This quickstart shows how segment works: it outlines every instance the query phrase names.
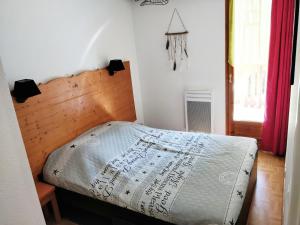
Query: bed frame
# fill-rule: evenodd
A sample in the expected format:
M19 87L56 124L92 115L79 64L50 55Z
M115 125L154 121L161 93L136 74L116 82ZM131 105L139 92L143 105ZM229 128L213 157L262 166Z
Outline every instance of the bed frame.
M49 155L58 148L69 142L84 132L96 126L109 121L136 121L136 115L133 94L129 62L124 62L125 70L117 73L113 76L109 76L108 71L105 69L84 72L76 76L64 77L53 80L45 84L40 84L39 88L43 94L29 98L26 102L21 104L14 101L15 108L33 176L35 180L39 179L44 165ZM96 214L111 218L118 218L134 224L165 225L170 224L114 205L97 200L89 198L79 194L58 188L57 194L61 209L68 207L73 207L83 209ZM252 171L248 188L242 210L237 224L242 225L246 225L247 219L256 182L256 176L257 158Z

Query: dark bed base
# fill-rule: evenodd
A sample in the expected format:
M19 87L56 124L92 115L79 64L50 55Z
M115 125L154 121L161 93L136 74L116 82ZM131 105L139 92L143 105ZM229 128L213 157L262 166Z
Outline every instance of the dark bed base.
M249 181L249 182L245 198L241 211L240 215L236 224L237 225L245 225L247 224L248 216L250 209L256 185L257 177L257 168L258 154L256 154L255 162L254 163Z
M94 199L69 191L63 189L57 188L57 196L60 208L63 212L67 208L74 208L84 210L91 213L107 218L111 220L118 219L134 225L170 225L172 224L138 213L134 212L130 210L98 200ZM255 190L257 174L257 156L255 161L250 178L248 187L246 195L241 212L236 225L246 225L254 191Z

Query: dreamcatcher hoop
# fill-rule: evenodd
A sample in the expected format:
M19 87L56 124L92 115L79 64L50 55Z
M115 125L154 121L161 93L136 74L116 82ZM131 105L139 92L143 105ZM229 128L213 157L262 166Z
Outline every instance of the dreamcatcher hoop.
M177 9L175 8L172 14L170 22L168 28L167 32L164 34L168 35L172 35L176 34L174 35L183 34L187 34L188 32L179 13ZM171 28L172 23L172 21L173 23L175 12L180 20L182 26L184 30L183 32L177 32L173 33L173 32L171 33L169 32Z

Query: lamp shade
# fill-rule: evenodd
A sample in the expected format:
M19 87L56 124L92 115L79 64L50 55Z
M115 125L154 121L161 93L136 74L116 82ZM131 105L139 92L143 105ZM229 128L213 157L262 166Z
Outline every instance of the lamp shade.
M114 72L125 70L124 64L123 64L122 60L110 60L109 66L107 68L109 72L110 75L114 75Z
M41 94L41 93L34 80L28 79L25 79L16 81L15 80L14 89L12 93L12 95L17 99L15 100L19 103L23 103L24 102L30 97Z

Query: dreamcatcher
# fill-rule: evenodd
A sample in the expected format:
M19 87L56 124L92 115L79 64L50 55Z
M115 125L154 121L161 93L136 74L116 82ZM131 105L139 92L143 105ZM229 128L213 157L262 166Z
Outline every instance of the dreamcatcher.
M188 32L179 13L177 9L175 8L173 13L171 19L168 29L168 30L165 34L167 37L166 50L168 51L169 59L172 64L172 68L175 72L176 71L178 67L178 63L180 63L184 61L187 61L188 57L187 42L187 38ZM180 20L181 24L183 28L183 31L177 32L170 32L175 13L177 13L176 14Z
M148 5L164 5L168 4L169 0L145 0L139 5L143 6ZM135 0L137 2L141 0Z

